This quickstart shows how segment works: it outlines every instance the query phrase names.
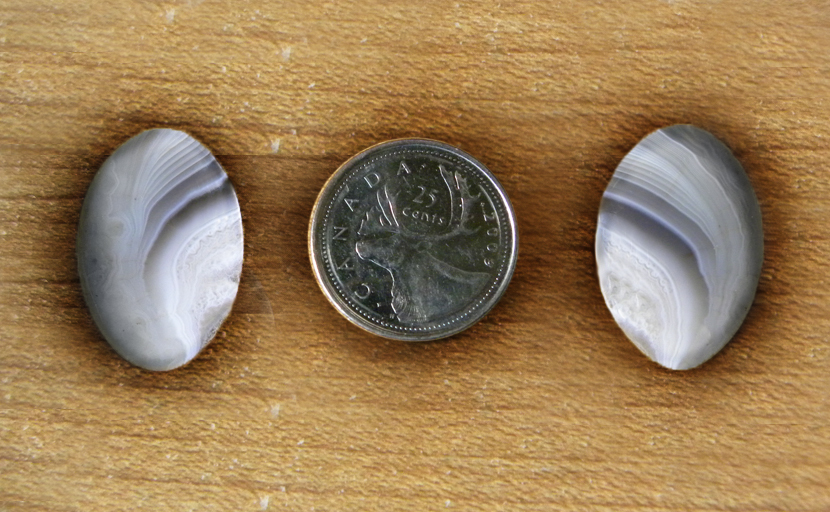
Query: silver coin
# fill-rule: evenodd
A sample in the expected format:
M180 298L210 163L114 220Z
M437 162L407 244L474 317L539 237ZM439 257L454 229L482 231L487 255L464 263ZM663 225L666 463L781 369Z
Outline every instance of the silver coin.
M312 266L321 289L337 310L357 326L380 336L407 341L424 341L447 337L468 328L489 312L505 292L514 271L518 248L515 214L504 190L490 171L468 154L447 144L422 138L390 141L371 147L346 162L333 174L320 193L312 213L309 231L309 247Z

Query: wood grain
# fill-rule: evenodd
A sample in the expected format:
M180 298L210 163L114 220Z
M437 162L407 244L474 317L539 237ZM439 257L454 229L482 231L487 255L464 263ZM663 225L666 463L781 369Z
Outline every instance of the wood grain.
M830 299L829 288L830 3L823 1L603 1L332 2L4 0L0 5L0 509L9 511L218 510L412 511L437 510L821 511L830 509ZM342 161L376 142L406 136L429 137L457 145L481 160L500 178L515 206L520 226L520 257L513 282L501 303L480 324L446 341L410 345L369 336L338 316L314 283L307 256L306 224L319 188ZM765 262L757 298L744 326L722 353L695 371L668 372L647 361L616 327L600 296L592 248L599 199L619 159L649 131L672 123L694 123L723 139L745 166L761 202L765 227ZM73 246L82 199L95 171L115 148L141 130L161 126L186 130L209 147L228 171L240 197L246 233L243 285L238 305L212 345L191 364L159 375L133 368L110 350L91 321L79 289Z

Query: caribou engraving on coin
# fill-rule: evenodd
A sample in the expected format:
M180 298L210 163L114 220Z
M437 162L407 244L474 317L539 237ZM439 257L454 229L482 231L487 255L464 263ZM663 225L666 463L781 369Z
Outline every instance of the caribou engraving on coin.
M321 193L312 216L309 235L312 265L322 289L334 306L352 322L376 334L411 341L421 341L449 336L472 325L492 308L506 288L515 265L517 246L514 214L505 194L492 174L470 156L451 146L428 140L400 140L375 146L348 161L334 174Z
M490 277L490 273L463 270L440 259L440 244L462 236L475 234L477 230L466 227L472 202L480 197L471 195L465 179L458 172L452 173L439 164L438 170L449 192L449 218L431 209L436 206L438 190L418 185L419 194L413 199L414 206L399 207L398 200L402 183L396 179L389 179L376 194L377 201L362 221L357 233L361 238L355 248L358 256L375 264L388 271L392 278L391 307L401 322L426 322L459 308L465 302L482 291ZM401 216L438 227L438 231L413 232L397 219ZM401 168L406 169L405 161L401 159ZM447 230L440 230L445 225Z

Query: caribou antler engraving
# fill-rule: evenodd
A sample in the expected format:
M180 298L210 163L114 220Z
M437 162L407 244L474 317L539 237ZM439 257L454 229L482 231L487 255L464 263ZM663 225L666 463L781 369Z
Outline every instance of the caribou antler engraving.
M480 194L472 195L466 180L459 172L449 172L443 165L439 165L439 172L449 192L451 211L446 231L442 233L417 233L407 229L405 225L399 221L401 214L397 201L399 191L390 190L390 183L386 183L376 194L377 200L378 224L387 231L421 242L432 242L443 241L457 236L474 234L477 230L468 228L467 224L470 219L475 202L480 198ZM367 213L366 220L370 220L374 208Z
M443 165L439 165L439 173L449 192L450 212L446 227L439 233L410 231L401 220L405 211L399 210L398 199L401 192L394 186L398 183L387 183L376 192L377 202L366 214L358 230L358 235L366 237L356 242L355 250L358 256L385 269L391 274L393 283L391 307L401 322L425 322L455 311L484 288L491 276L487 273L463 271L433 256L435 244L478 231L468 227L476 200L480 199L480 194L472 195L465 178L458 172L449 172Z

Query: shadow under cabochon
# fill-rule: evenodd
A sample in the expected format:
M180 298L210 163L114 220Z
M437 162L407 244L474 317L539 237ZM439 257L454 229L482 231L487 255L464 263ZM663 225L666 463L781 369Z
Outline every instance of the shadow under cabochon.
M131 363L150 370L170 370L190 361L208 344L230 311L237 293L243 258L243 238L241 216L236 194L223 169L207 149L186 133L168 129L153 129L137 135L118 148L106 161L93 179L84 201L77 240L77 255L81 287L95 323L114 350Z
M741 325L753 301L759 279L763 257L763 236L760 207L746 173L727 147L707 131L689 125L675 125L652 132L632 149L619 164L602 198L596 236L596 254L601 291L614 319L633 343L652 360L670 369L690 369L705 362L725 346Z

